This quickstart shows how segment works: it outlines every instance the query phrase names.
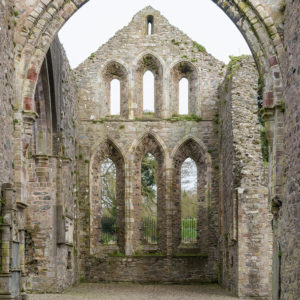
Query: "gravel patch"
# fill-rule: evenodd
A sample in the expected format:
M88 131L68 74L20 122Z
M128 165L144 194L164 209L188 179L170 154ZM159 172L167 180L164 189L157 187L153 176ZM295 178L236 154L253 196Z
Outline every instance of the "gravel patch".
M84 283L66 290L63 294L38 294L29 296L29 300L92 300L90 299L97 300L223 300L238 299L232 296L229 292L216 285L163 285L128 283Z

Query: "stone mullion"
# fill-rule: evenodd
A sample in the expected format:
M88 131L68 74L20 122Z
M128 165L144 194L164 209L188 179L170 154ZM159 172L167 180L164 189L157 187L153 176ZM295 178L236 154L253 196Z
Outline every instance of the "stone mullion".
M208 216L208 207L209 199L207 199L208 191L208 184L206 180L207 167L203 164L197 164L197 202L198 206L197 229L197 241L198 247L202 253L207 254L208 252L209 231Z
M133 198L132 200L134 182L133 167L134 163L133 162L129 163L129 161L125 162L125 254L128 255L132 255L133 253L133 246L134 224L134 216L133 218L134 213Z
M128 76L128 85L129 89L128 94L128 119L130 120L134 120L138 115L136 110L137 102L136 103L137 99L135 89L136 89L134 77L132 70L130 70Z
M165 197L166 221L166 252L167 256L171 257L174 253L173 254L172 238L173 234L172 232L173 228L172 223L174 206L173 199L173 171L172 160L170 159L166 159L165 163L166 181L166 193Z

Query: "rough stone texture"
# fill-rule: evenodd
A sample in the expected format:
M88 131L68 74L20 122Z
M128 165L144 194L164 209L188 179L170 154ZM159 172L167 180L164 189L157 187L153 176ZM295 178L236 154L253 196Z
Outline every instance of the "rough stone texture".
M60 290L71 283L78 273L75 265L71 271L68 250L73 248L69 244L72 240L71 228L75 226L75 243L79 242L82 246L74 248L74 254L78 253L82 263L89 253L89 237L84 233L89 223L90 208L82 205L73 212L72 207L77 196L75 172L74 139L76 119L74 88L69 88L71 72L67 72L64 97L56 102L56 113L52 112L53 123L49 122L47 103L41 106L39 120L34 112L37 97L36 86L42 87L39 74L50 45L60 28L86 0L63 1L59 0L46 0L14 1L2 0L0 4L0 66L2 79L0 83L0 119L1 131L0 140L1 190L5 205L1 205L1 215L3 219L1 238L1 297L8 298L2 293L21 294L33 282L35 288L46 290L42 280L39 286L35 272L39 271L43 277L50 277L44 283L52 285L50 290ZM286 0L286 8L282 0L251 0L247 1L227 0L213 0L233 21L242 32L252 51L263 83L264 114L270 147L270 158L269 197L274 214L273 223L274 236L273 275L273 299L299 299L299 229L299 137L299 71L299 6L298 1ZM164 69L165 65L154 58L156 53L151 53L133 67L129 65L115 75L122 80L127 74L131 80L123 83L129 89L121 89L125 96L129 90L135 91L123 99L122 120L118 120L121 127L137 117L141 118L141 89L141 73L148 67L157 72L156 83L157 90L169 92L164 95L157 95L156 117L167 119L177 108L176 101L167 104L168 97L177 98L173 83L180 78L183 68ZM234 271L241 254L246 252L264 239L260 235L253 241L251 233L245 248L241 247L231 262L230 255L237 246L226 246L226 238L221 235L220 246L213 244L209 249L208 258L219 257L215 250L222 250L220 263L223 259L223 283L235 291L239 278L243 293L249 291L250 280L255 294L260 285L262 294L266 292L264 280L269 280L267 275L260 283L256 272L247 278L249 272L260 268L250 254L244 261L250 264L248 273L243 270ZM215 126L208 122L215 118L217 98L210 105L208 96L205 100L207 116L202 114L202 104L193 103L189 110L206 118L210 134ZM80 161L78 166L82 176L77 178L80 189L81 201L88 201L90 187L87 179L89 175L88 162ZM36 250L43 257L43 251L48 250L52 243L57 260L51 258L48 267L39 270L35 262ZM236 170L227 162L218 164L218 151L212 143L212 167L213 173L212 190L216 190L218 166ZM216 207L220 199L217 195L212 202L213 211L208 220L212 240L217 241L216 224L219 216ZM88 107L84 121L92 126L88 135L92 137L93 122L89 120L93 115L97 119L108 114L108 102L102 110ZM252 229L257 230L251 221L253 210L249 208L246 215L241 214L241 229L246 230ZM229 187L235 181L228 178L221 183L221 193L229 204L232 196ZM26 225L25 213L45 225L40 232L29 232L34 224ZM180 57L186 55L190 58L191 43L181 51L176 39L169 44ZM230 229L230 209L221 209L224 230ZM44 202L51 202L52 208L34 215L33 211L38 208L31 205L34 200L42 208ZM170 159L166 169L167 189L166 195L170 195L172 167ZM108 80L118 62L114 62L102 76ZM206 128L203 121L191 126L186 124L190 131ZM81 87L80 98L89 100L89 90L94 88L87 85L87 92ZM197 89L202 83L194 81L191 97L197 100ZM168 139L174 135L164 133L163 128L155 125L157 136L164 135ZM186 64L187 76L194 80L191 64ZM174 211L170 208L166 227L170 228ZM92 156L89 148L79 148L77 152ZM167 245L173 244L171 231L166 236ZM89 143L95 145L99 137L96 133ZM50 237L56 237L60 244L56 248ZM59 92L61 82L58 75L55 86ZM13 69L13 46L15 50L15 73ZM53 66L60 73L61 61ZM109 99L108 88L105 93L102 99ZM79 221L72 225L75 212ZM39 218L39 214L47 216L53 220ZM46 193L43 200L43 194L34 196L34 192ZM125 187L125 192L130 192L131 185ZM163 74L172 74L167 81ZM214 72L224 72L217 66ZM60 110L65 110L65 116L60 116ZM79 142L86 138L84 131ZM208 138L202 146L212 142ZM225 262L230 262L233 266L224 266ZM96 125L107 126L107 121ZM212 262L211 270L215 268L216 262ZM53 125L58 124L56 134ZM2 185L13 181L14 185ZM249 204L242 196L243 204ZM69 225L70 229L66 235L65 230ZM269 247L267 242L261 250ZM40 143L35 143L37 134ZM172 146L164 152L170 153ZM283 24L284 7L286 16ZM162 61L167 61L161 53ZM70 212L69 216L66 212L66 206ZM122 47L124 40L117 45ZM134 227L129 225L127 232ZM15 106L12 113L11 103ZM164 122L156 119L157 124ZM146 43L144 47L153 47ZM221 80L223 75L215 77ZM44 233L46 239L40 239ZM196 138L198 133L191 133ZM33 265L28 264L33 259ZM27 245L24 253L25 241Z
M162 118L170 118L174 113L178 115L178 82L183 76L190 80L190 102L189 113L198 115L205 119L211 119L216 112L217 107L215 104L217 100L216 88L225 75L225 65L197 47L192 40L178 29L170 25L167 20L156 11L151 8L147 8L134 16L130 24L115 34L107 43L102 46L84 62L76 68L75 72L78 84L79 114L81 119L99 119L110 115L109 82L114 78L121 80L121 117L132 119L142 116L143 106L142 79L146 70L152 71L155 78L155 116ZM149 14L154 16L154 34L146 35L147 25L146 19Z
M13 144L12 138L14 125L13 120L12 105L14 97L15 80L14 75L14 58L13 39L14 25L10 14L12 9L13 1L6 0L0 2L0 63L1 70L0 81L0 126L1 130L0 141L0 190L3 183L12 183L13 179L13 154L12 150Z
M80 193L80 218L79 216L81 238L82 271L86 267L86 258L90 253L98 256L106 252L94 235L99 236L99 229L91 220L100 218L100 210L95 210L95 203L99 201L99 188L99 184L90 184L91 206L88 205L89 198L87 193L89 176L91 176L90 183L97 174L94 170L99 169L98 147L93 147L89 145L105 145L106 141L116 149L120 149L123 156L121 169L125 167L125 184L126 190L125 207L130 207L128 203L133 202L133 208L125 212L125 219L133 221L125 225L126 240L125 245L125 254L131 254L138 250L147 253L147 248L141 246L139 240L139 224L140 212L138 208L140 200L140 164L142 156L149 151L157 158L158 164L161 169L158 173L158 189L162 183L158 198L158 208L159 236L158 245L151 251L172 255L180 252L191 251L208 255L208 269L214 273L216 279L216 245L218 201L218 188L216 174L212 174L210 179L213 184L210 197L210 204L206 203L210 208L210 215L209 220L201 229L201 234L206 237L206 247L201 243L190 249L173 249L173 233L178 234L181 227L177 224L181 213L174 207L172 185L173 161L175 152L179 146L192 139L197 149L189 150L195 152L204 148L195 141L202 140L205 146L212 154L212 162L209 167L217 165L217 150L218 144L214 121L181 121L173 122L169 121L147 120L140 121L127 121L109 120L104 122L88 121L82 121L80 129L80 153L83 158L79 161ZM141 270L139 264L135 270L132 266L130 275L138 279L146 281L145 277L135 277ZM98 273L93 269L99 267L94 263L89 263L85 272ZM122 187L124 178L121 176L118 186ZM93 173L89 174L89 161L93 169ZM111 266L113 272L118 272L118 268ZM114 155L106 156L115 161ZM86 229L92 226L88 235ZM165 158L160 164L160 156ZM92 247L88 248L90 238ZM207 207L204 205L203 209L207 212ZM200 225L204 221L199 218ZM182 264L182 272L186 266ZM118 280L124 280L121 275ZM198 242L203 241L202 236ZM119 251L123 248L120 244ZM169 274L165 274L166 279ZM110 252L116 249L112 248Z
M277 242L276 247L279 248L279 253L281 265L278 271L280 275L279 288L279 293L280 299L300 299L300 212L300 113L300 55L300 42L299 38L300 34L300 2L287 0L286 3L284 30L284 41L286 52L283 58L283 66L285 89L285 96L284 131L282 131L284 145L285 161L281 166L285 171L285 177L284 194L278 198L283 205L279 208L278 216L274 224L276 229L275 234Z
M207 280L203 274L200 265L189 271L189 264L181 263L176 264L170 257L178 253L201 253L207 257L206 268L209 280L216 280L217 261L218 193L217 171L217 156L218 141L214 118L218 109L218 97L217 88L223 77L224 64L216 60L180 31L169 24L167 20L151 7L147 7L134 16L131 22L81 64L75 71L78 88L79 116L81 120L79 131L79 154L82 158L79 162L79 172L80 182L79 191L80 205L79 228L81 241L80 246L82 274L88 278L109 279L114 275L114 280L126 280L124 273L133 280L148 281L146 269L150 259L145 258L144 268L141 257L137 262L125 263L128 267L127 271L106 263L101 265L108 271L97 275L100 267L88 254L99 257L108 252L119 251L129 256L139 252L147 254L156 253L168 256L168 260L162 260L161 266L153 267L153 278L163 272L164 281L175 281L173 272L168 265L175 264L178 272L191 275L183 276L181 280ZM180 175L177 171L187 157L193 158L199 167L198 186L199 209L198 220L198 239L196 244L183 247L180 243L181 210ZM105 157L113 160L120 175L117 179L118 192L118 248L101 246L101 202L99 173L101 162ZM157 200L158 240L157 245L142 245L141 240L141 159L149 152L154 156L158 164L157 179ZM178 114L178 88L179 80L185 76L189 81L189 112L203 119L196 121L184 121ZM153 71L155 80L155 112L151 114L143 114L143 95L142 91L143 75L148 70ZM117 77L121 82L121 116L110 116L110 81ZM153 34L147 36L147 18L150 14L153 19ZM181 279L175 276L177 281Z
M29 195L28 202L29 207L27 211L27 235L29 244L25 244L25 251L32 251L25 259L27 277L26 286L28 290L43 291L61 291L75 281L75 270L73 236L70 241L66 237L66 230L72 231L75 216L74 205L76 186L75 163L75 147L77 116L77 111L74 82L72 73L64 52L58 40L55 40L48 53L42 69L38 83L35 105L39 116L36 122L28 162L29 179L28 188ZM71 255L71 264L68 264L68 255Z
M260 138L261 125L259 124L257 110L258 86L258 75L252 58L248 57L236 62L228 72L220 92L220 140L221 150L220 157L221 163L220 184L221 188L220 211L220 233L221 255L220 260L221 282L240 296L257 297L268 297L271 292L271 270L272 234L270 224L272 218L268 202L268 193L267 184L268 172L264 164L262 157Z

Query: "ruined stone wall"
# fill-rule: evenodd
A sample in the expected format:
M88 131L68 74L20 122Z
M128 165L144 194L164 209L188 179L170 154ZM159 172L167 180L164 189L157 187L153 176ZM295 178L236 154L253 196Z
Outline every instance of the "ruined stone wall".
M274 271L278 273L279 281L277 281L277 291L281 297L280 299L298 299L300 296L300 244L299 245L300 237L300 169L300 120L300 55L300 5L299 1L295 1L287 0L284 19L284 36L285 52L282 62L284 77L285 92L284 139L285 164L283 167L285 170L285 186L283 198L278 200L283 203L279 210L275 228L276 245L274 245L277 250L276 254L279 266Z
M18 261L18 247L22 248L22 237L19 236L19 228L15 195L13 182L14 176L14 167L13 138L17 124L13 117L15 94L14 48L13 35L14 30L13 9L13 1L8 0L0 1L0 128L1 132L0 137L0 238L1 242L0 247L0 265L1 281L0 298L4 294L18 295L20 290L19 281L21 276L22 262L22 258Z
M158 224L162 237L156 246L152 247L153 256L170 256L190 253L191 256L202 256L202 263L192 271L188 277L192 280L217 281L216 263L217 257L217 242L215 238L218 228L217 218L218 210L218 184L216 176L218 161L216 124L211 121L155 121L146 119L142 121L120 121L116 120L104 121L82 121L79 134L80 147L79 154L81 158L78 163L79 189L79 207L80 211L79 226L81 245L81 260L82 276L86 276L87 279L102 280L108 275L106 279L125 280L122 268L110 267L124 264L123 260L117 260L112 264L107 263L114 251L133 255L137 253L145 253L145 270L148 263L147 254L151 256L146 247L141 246L138 239L139 233L138 223L139 215L136 210L129 211L131 200L136 208L139 204L138 191L140 187L140 179L137 175L140 171L140 163L136 167L136 162L141 161L134 145L148 145L148 134L153 137L149 140L157 141L158 145L162 145L165 161L161 168L168 180L161 178L165 190L161 205L158 205L159 214L163 212L164 216ZM174 202L172 175L174 171L175 160L175 153L178 147L188 141L190 138L203 141L204 146L212 155L212 162L209 167L209 172L213 172L211 180L211 186L209 203L205 202L204 209L208 219L201 229L201 234L206 235L205 243L188 248L173 248L174 239L173 226L179 230L180 213L175 208L170 210ZM91 219L98 219L101 215L101 206L99 206L99 185L92 185L93 177L99 177L99 173L95 173L94 166L94 154L97 146L106 144L106 139L113 141L114 146L121 152L125 167L125 205L127 209L125 213L125 233L126 241L125 247L110 247L102 245L99 238L94 238L100 226ZM141 281L148 281L147 272L142 276L143 269L142 258L139 258L138 263L134 264L126 271L129 277ZM158 263L153 271L157 275L166 268L172 260L161 259L161 269ZM163 275L162 280L179 281L181 279L169 270L169 273ZM189 272L185 268L184 257L176 265L184 272ZM206 266L204 273L199 269L203 262ZM96 271L102 266L105 267L106 273ZM201 148L194 149L194 155L201 153ZM95 257L101 257L103 260L95 260ZM129 220L135 221L131 225ZM100 164L97 158L96 163ZM90 191L91 196L86 192ZM183 275L182 280L186 280Z
M220 155L221 164L220 177L220 249L221 253L220 260L220 278L223 285L232 290L240 296L265 297L271 295L271 258L272 248L271 215L269 206L267 185L268 171L263 161L260 136L262 128L259 122L257 113L258 109L257 99L258 95L258 75L252 58L248 57L239 59L229 64L229 70L220 91L220 144L221 148Z
M13 177L13 162L12 164L13 156L12 147L13 143L12 139L14 126L13 119L13 109L12 105L14 102L14 90L15 86L14 69L14 51L13 36L14 26L13 19L11 15L13 1L7 0L5 1L1 1L0 6L0 101L0 126L1 130L0 141L0 190L3 183L12 183Z
M205 119L211 119L216 112L215 104L217 100L216 88L223 77L225 72L225 65L208 54L202 46L194 42L186 35L178 29L170 25L166 19L157 11L148 7L136 15L128 25L119 31L84 62L76 68L75 72L78 84L79 110L81 119L99 119L110 115L110 102L108 89L110 83L106 81L115 78L120 80L125 87L121 87L122 99L128 105L122 111L127 112L120 117L134 119L142 116L142 79L145 71L149 70L154 73L156 80L156 117L167 118L178 112L176 88L179 79L183 77L189 78L191 83L191 97L197 99L190 108L190 113L198 115ZM154 15L154 34L146 35L147 15Z
M72 72L63 49L57 38L53 43L47 55L47 73L40 73L45 83L38 103L39 107L49 107L45 115L41 115L43 128L50 131L51 140L43 138L46 130L39 132L40 128L35 126L35 133L32 141L29 162L29 197L27 215L27 243L25 247L26 255L27 289L35 291L61 291L76 280L75 238L73 241L73 234L75 219L75 207L76 187L75 154L77 114L76 92ZM44 143L45 152L36 152L36 143ZM40 123L38 118L36 124ZM47 89L47 82L50 87Z
M202 263L198 265L189 273L185 260L180 260L175 265L192 281L217 281L217 273L218 191L218 140L215 118L218 108L217 86L223 80L225 69L224 64L207 54L204 48L191 40L151 7L147 7L133 17L132 21L92 55L75 70L78 87L79 116L80 120L78 165L79 179L79 205L80 214L78 224L80 244L80 261L82 276L94 280L103 280L104 273L97 272L102 265L108 275L106 279L125 280L123 267L115 267L111 268L107 263L114 250L130 257L138 253L169 258L158 260L153 273L158 275L166 269L170 270L160 278L165 281L185 281L184 276L180 280L168 266L172 261L173 256L179 254L202 256L206 272L200 270ZM101 244L101 201L99 168L102 160L107 157L112 159L120 173L124 172L117 184L122 198L118 205L120 224L123 224L121 241L116 245L108 247ZM180 170L182 162L189 157L195 160L199 169L199 199L198 240L195 245L184 246L180 244L180 226L181 222L180 197ZM149 151L158 162L158 196L158 240L157 245L143 245L140 238L141 228L141 159ZM143 75L148 70L153 71L155 80L155 112L151 114L143 114ZM189 80L189 106L190 120L183 116L178 116L178 83L183 76ZM115 78L121 81L121 116L110 116L110 81ZM149 281L151 276L147 279L149 259L140 258L128 268L128 276L134 280ZM153 34L147 35L147 16L153 16ZM143 259L145 259L145 275L141 276L143 272ZM116 260L115 265L124 264L123 260ZM103 263L95 257L103 259Z

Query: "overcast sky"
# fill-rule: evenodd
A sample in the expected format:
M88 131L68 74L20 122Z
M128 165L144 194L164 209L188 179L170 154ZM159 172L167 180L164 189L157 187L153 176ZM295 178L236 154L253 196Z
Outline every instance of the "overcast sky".
M140 10L149 5L158 10L168 19L170 23L183 31L191 38L204 46L208 52L217 58L227 63L229 55L233 55L250 54L250 51L244 39L238 30L228 17L210 0L186 0L182 1L174 0L112 0L108 1L100 0L91 0L76 12L64 26L59 33L59 37L65 48L72 67L75 67L88 57L91 53L95 51L120 29L127 25L135 14Z

